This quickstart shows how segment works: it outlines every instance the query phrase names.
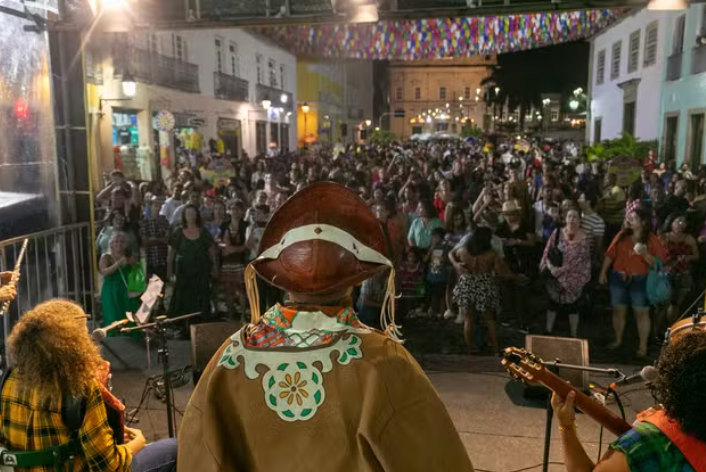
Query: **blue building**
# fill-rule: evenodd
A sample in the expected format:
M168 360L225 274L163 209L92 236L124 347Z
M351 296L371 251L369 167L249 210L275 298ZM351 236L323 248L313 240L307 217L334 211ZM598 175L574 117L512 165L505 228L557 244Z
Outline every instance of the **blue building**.
M687 163L693 168L704 165L706 108L706 5L692 3L688 10L677 12L668 20L663 45L667 57L661 94L661 118L660 123L661 157L668 162Z

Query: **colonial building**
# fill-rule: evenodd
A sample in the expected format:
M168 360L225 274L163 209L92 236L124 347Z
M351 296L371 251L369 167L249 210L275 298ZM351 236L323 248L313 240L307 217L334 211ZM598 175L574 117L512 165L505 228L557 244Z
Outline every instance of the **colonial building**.
M588 142L593 143L608 139L619 138L624 132L646 141L658 139L660 126L660 94L664 78L665 50L664 46L669 22L674 16L673 12L653 11L643 8L631 13L593 37L591 43L589 90L589 114L586 125Z
M296 122L294 114L297 85L296 57L264 38L239 29L197 30L132 34L115 34L107 41L100 35L90 44L85 57L91 143L97 173L120 167L131 176L148 180L161 174L168 175L180 156L196 154L216 143L218 152L233 156L264 154L271 147L290 149L296 147ZM127 76L137 83L132 97L124 95L121 85ZM170 131L164 132L165 122Z
M315 142L326 143L353 143L362 140L369 130L372 117L373 97L373 76L372 61L354 60L318 59L320 60L299 60L297 66L298 99L299 103L297 117L299 146Z
M495 56L476 56L469 58L465 58L391 63L390 76L390 110L395 115L391 118L390 130L400 138L407 138L414 134L426 132L446 131L459 133L464 124L489 128L492 111L484 100L488 93L480 83L490 74L490 68L497 63Z
M665 81L662 88L661 103L660 135L662 139L662 154L667 161L687 162L693 169L704 164L706 135L704 131L706 112L706 5L692 3L688 10L672 13L665 27L666 65Z

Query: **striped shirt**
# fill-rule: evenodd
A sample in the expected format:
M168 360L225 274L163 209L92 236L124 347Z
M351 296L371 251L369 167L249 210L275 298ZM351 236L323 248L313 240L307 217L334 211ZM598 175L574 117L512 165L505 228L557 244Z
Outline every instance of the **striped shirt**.
M591 249L595 248L596 242L599 238L604 236L605 232L605 223L601 217L596 213L591 214L583 214L581 222L581 229L589 235L591 236Z

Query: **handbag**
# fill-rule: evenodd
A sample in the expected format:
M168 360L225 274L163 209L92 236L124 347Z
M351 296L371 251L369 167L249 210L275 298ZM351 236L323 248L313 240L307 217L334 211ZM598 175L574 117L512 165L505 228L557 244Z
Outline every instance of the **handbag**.
M548 261L555 267L562 267L563 263L563 254L558 247L561 233L561 228L557 228L555 231L555 235L554 239L553 244L551 244L548 251L547 256Z
M647 297L652 305L658 305L667 302L671 299L672 287L669 274L664 268L661 259L655 257L655 263L650 269L646 283L646 289Z
M118 269L122 278L128 293L128 298L136 298L141 296L145 292L147 285L143 267L141 263L138 262L130 266L130 271L126 280L121 269Z

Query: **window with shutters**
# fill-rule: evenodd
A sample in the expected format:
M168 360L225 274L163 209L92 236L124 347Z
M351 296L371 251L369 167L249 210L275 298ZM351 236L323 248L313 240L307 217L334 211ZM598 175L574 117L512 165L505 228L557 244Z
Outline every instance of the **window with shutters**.
M643 57L643 67L647 67L655 64L658 44L658 21L654 21L647 26L645 34L645 41Z
M618 41L612 45L611 67L611 71L610 76L611 80L617 79L620 75L621 53L622 46L622 42Z
M675 22L674 35L672 47L672 54L675 55L683 53L684 43L684 39L685 25L686 15L682 15L677 18Z
M396 90L395 97L397 101L403 100L403 91L402 87L397 87Z
M148 47L149 51L158 54L161 52L160 42L159 38L157 34L151 33L153 34L149 34L148 39Z
M268 66L269 78L270 86L276 88L278 87L278 83L276 71L276 65L274 59L269 58L271 59L268 59Z
M596 85L600 85L604 83L605 73L606 53L605 49L598 52L597 56L596 65Z
M223 41L219 36L215 38L216 62L216 68L217 72L222 73L224 64Z
M239 51L237 43L231 42L229 46L230 60L231 75L235 77L240 77L239 64Z
M256 57L256 66L257 84L264 84L263 58L262 54L257 54Z
M441 100L445 100L446 98L446 87L443 87L443 86L439 88L439 99Z
M187 45L185 40L182 36L178 35L173 35L173 45L174 57L179 60L185 62L188 60Z
M628 73L634 72L638 69L639 65L639 58L640 38L641 32L638 30L633 32L630 36L629 41L629 52L628 69Z
M465 87L464 90L464 99L465 99L469 100L471 97L471 87Z
M421 89L420 87L416 87L414 92L415 100L421 100Z

